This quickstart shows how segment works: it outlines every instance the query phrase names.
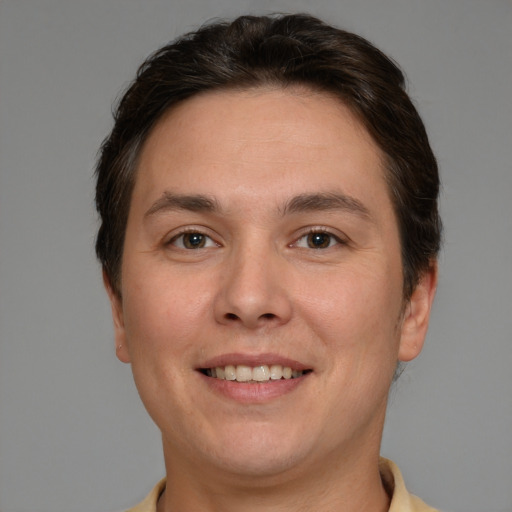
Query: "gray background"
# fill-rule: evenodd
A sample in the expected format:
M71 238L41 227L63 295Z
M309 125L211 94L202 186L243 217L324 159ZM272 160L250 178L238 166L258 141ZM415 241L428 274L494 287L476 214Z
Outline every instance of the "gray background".
M442 210L446 228L445 247L441 259L441 282L425 351L407 370L393 391L382 452L399 463L410 489L430 503L452 512L512 512L512 129L512 2L503 0L322 0L308 1L194 0L5 0L0 3L0 509L4 512L107 512L137 503L163 474L159 436L139 402L128 368L115 358L109 309L93 252L96 219L93 210L93 169L96 150L111 125L110 106L146 55L170 39L210 18L276 11L308 11L368 38L396 59L408 74L411 92L426 122L443 174Z

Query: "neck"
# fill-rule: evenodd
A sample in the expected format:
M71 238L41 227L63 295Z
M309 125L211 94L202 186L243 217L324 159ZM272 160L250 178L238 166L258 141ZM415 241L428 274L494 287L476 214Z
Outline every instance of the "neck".
M194 468L192 463L176 464L177 460L173 457L173 463L167 465L167 485L158 505L158 512L168 512L198 510L206 512L233 512L241 510L245 512L309 512L313 510L355 512L388 512L390 499L383 486L379 472L377 456L370 457L360 457L354 460L324 459L318 464L309 466L308 471L295 468L276 475L262 477L248 476L226 472L221 470L211 471L203 466Z

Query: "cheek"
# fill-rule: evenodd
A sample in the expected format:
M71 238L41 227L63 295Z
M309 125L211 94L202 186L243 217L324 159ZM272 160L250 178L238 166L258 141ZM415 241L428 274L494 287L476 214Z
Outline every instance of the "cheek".
M160 425L165 424L167 412L176 408L187 409L189 402L183 403L182 397L187 395L184 385L184 378L190 372L194 372L194 363L197 359L197 353L205 336L205 313L209 309L206 303L208 299L207 294L197 293L197 282L194 287L189 280L181 280L175 276L165 275L159 272L155 279L147 272L138 272L144 279L132 278L126 280L123 299L123 308L127 341L135 383L145 407L155 422ZM166 406L162 408L162 396L165 396Z
M368 268L349 272L336 272L328 279L324 280L323 286L314 294L311 286L309 291L304 290L300 293L305 298L302 302L302 309L308 322L324 345L325 350L333 352L339 365L352 368L358 368L372 361L376 364L387 361L394 366L397 355L399 338L397 323L401 309L401 275L395 271L377 273Z
M131 350L146 352L145 356L181 351L192 348L193 342L204 328L207 316L211 310L211 295L206 286L201 286L196 280L163 271L149 272L140 271L130 279L126 279L127 284L123 298L123 309L127 338ZM151 351L140 350L151 346Z

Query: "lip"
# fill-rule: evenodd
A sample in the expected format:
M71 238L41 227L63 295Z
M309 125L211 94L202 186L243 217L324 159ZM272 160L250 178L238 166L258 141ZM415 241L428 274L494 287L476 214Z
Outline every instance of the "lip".
M197 373L203 381L213 393L238 402L242 404L256 404L265 402L282 397L295 390L305 382L311 374L309 373L293 379L272 381L257 383L241 383L234 381L223 380L209 377L199 372Z
M269 353L257 354L231 353L217 356L207 360L195 369L197 370L211 368L220 367L230 365L244 365L254 367L264 365L269 365L276 364L285 367L289 367L296 371L312 370L312 368L300 362L277 354Z
M197 374L212 393L237 402L241 404L259 404L280 398L294 391L305 383L312 372L308 372L301 376L296 378L253 383L242 383L235 381L230 381L208 377L199 370L221 366L234 365L245 365L253 367L263 365L270 365L275 364L289 367L298 371L311 370L313 369L298 361L272 353L254 354L231 353L220 355L204 361L197 369Z

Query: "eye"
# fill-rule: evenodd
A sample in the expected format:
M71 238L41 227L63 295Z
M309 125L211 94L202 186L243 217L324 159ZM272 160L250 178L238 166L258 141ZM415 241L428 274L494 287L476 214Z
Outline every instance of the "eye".
M324 249L329 248L338 244L343 244L344 242L338 237L337 237L331 233L324 231L311 231L298 239L294 244L296 247L314 249Z
M182 249L189 250L200 249L210 247L217 247L218 245L208 236L200 232L192 231L179 234L173 237L169 242L169 244Z

